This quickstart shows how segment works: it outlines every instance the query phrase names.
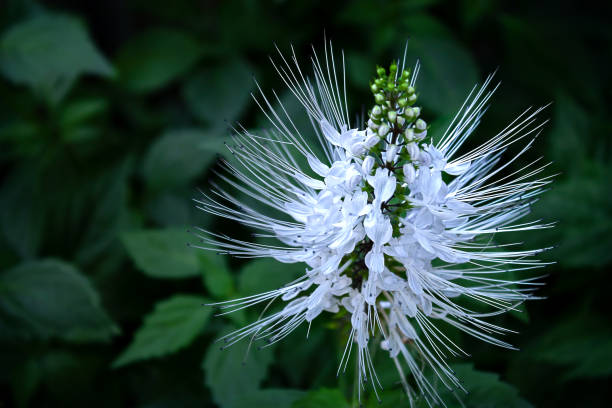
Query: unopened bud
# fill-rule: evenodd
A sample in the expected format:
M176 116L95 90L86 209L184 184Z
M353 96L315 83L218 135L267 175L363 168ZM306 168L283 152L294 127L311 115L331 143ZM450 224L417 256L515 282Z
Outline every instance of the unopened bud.
M412 160L416 160L419 156L420 149L416 143L412 142L413 143L409 143L406 147L408 154L409 152L410 157Z
M369 133L364 142L367 148L370 149L376 145L380 140L380 138L377 133L373 132Z
M421 131L426 129L427 127L427 126L426 122L422 119L418 119L415 124L416 128Z
M396 111L392 110L388 112L387 117L390 122L393 123L395 122L397 118L397 114Z
M417 116L413 108L407 108L404 113L404 117L405 116L407 120L411 120Z
M373 168L375 162L374 157L370 156L368 156L363 160L362 167L361 165L362 170L365 175L369 175L371 172Z
M388 134L389 130L389 126L387 124L383 124L379 127L378 131L378 135L382 137L386 136Z
M386 162L390 163L394 163L397 156L398 146L394 144L389 144L386 151L385 152L385 158Z
M414 130L411 128L407 128L404 133L404 136L407 142L412 142L414 139Z
M405 182L409 184L413 183L416 178L416 171L413 165L409 163L407 163L403 165L403 173L405 178Z
M417 96L414 94L413 94L408 97L408 103L411 104L415 103L417 99Z
M375 123L372 119L369 119L367 124L370 129L374 130L378 129L379 125Z
M384 95L380 93L378 93L374 95L375 101L378 104L382 104L385 100Z
M398 125L401 127L402 126L405 124L405 118L402 116L398 116L396 120Z
M379 105L375 105L372 109L372 115L375 117L379 117L382 112L381 107Z

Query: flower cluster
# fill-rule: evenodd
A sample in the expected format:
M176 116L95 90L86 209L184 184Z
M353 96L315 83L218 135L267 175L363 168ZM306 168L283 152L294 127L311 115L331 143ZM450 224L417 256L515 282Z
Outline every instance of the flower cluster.
M513 309L531 296L534 278L510 279L511 274L544 265L531 257L542 250L520 250L494 244L492 234L548 227L537 222L518 223L529 211L529 205L550 180L534 178L544 167L533 163L516 172L507 172L508 166L528 150L541 125L535 122L538 111L527 111L484 144L458 156L459 149L478 124L493 91L487 91L491 78L479 89L474 89L445 133L428 141L428 124L422 119L415 86L418 64L413 73L393 62L387 71L380 66L370 86L375 102L362 129L350 127L345 91L341 92L332 53L325 51L325 65L314 54L314 81L304 77L294 54L291 63L281 55L282 64L275 64L278 73L308 114L321 149L317 154L283 108L275 108L262 92L258 102L272 124L270 131L257 135L245 130L235 133L235 144L229 147L237 164L224 163L232 177L221 177L245 195L285 215L273 218L218 187L198 201L200 209L237 221L261 231L261 235L279 240L281 246L236 240L214 232L202 230L203 247L242 257L272 257L283 263L305 263L304 275L286 286L264 293L219 304L231 311L263 302L284 301L285 306L224 337L228 345L243 339L267 339L270 344L282 339L303 323L310 322L324 312L337 313L342 309L350 314L350 333L338 371L344 370L355 346L360 384L370 381L376 390L377 379L369 350L380 346L393 359L410 402L421 396L433 404L442 402L423 367L428 367L447 388L462 388L446 361L446 357L464 354L436 324L441 321L489 343L512 348L494 336L508 331L483 319ZM526 138L530 140L511 160L501 163L501 156L508 146ZM462 299L480 301L492 309L486 313L470 309ZM406 367L418 388L416 393L406 378ZM309 166L299 166L300 155Z

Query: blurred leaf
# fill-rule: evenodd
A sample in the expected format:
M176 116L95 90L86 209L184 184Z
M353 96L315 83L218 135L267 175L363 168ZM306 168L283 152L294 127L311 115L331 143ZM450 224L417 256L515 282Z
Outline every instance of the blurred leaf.
M607 186L609 176L612 171L612 165L595 162L585 162L580 171L573 173L564 180L555 181L552 190L544 194L541 200L534 205L534 215L542 217L545 221L558 221L558 225L554 228L538 233L537 237L542 246L553 244L559 244L559 250L552 252L547 256L555 256L555 260L565 267L576 268L587 266L595 267L607 265L612 259L612 236L609 232L612 228L612 197ZM589 276L585 274L578 274L576 278L584 278L591 282Z
M68 91L76 79L83 74L94 74L108 77L114 74L113 69L91 40L84 25L77 19L63 15L43 14L17 24L4 33L0 41L0 70L6 78L17 84L24 84L29 86L51 103L58 103Z
M470 91L478 81L479 77L477 66L468 52L458 43L449 38L429 36L423 35L410 41L408 52L409 59L413 60L420 59L421 67L419 72L416 87L420 102L427 108L431 109L437 114L447 114L459 109Z
M567 367L561 378L565 381L581 378L589 378L606 377L612 375L612 331L606 322L593 322L587 317L575 317L566 319L536 340L532 353L538 360L561 366Z
M556 96L554 105L555 113L553 123L553 127L549 133L550 158L558 163L567 171L578 171L587 157L585 135L590 131L590 119L585 111L577 104L566 95L561 93Z
M120 331L101 307L99 296L90 282L71 265L56 259L23 263L0 275L0 326L10 326L14 331L2 333L12 337L35 336L43 338L55 337L74 342L105 341Z
M200 256L200 260L202 267L203 280L204 284L211 295L218 299L225 300L235 292L234 283L223 256L217 254L210 251L203 251Z
M19 367L13 375L13 393L15 402L18 407L27 407L29 401L38 387L41 381L41 371L36 359L30 358Z
M145 156L143 166L143 173L149 187L154 190L186 184L198 176L202 175L203 171L212 163L222 147L222 140L198 129L184 129L182 130L173 130L166 132L155 141Z
M271 346L259 350L255 346L249 347L249 338L225 348L220 348L224 343L212 343L207 352L202 365L205 375L205 380L212 393L213 399L221 408L231 408L244 406L241 395L257 391L261 382L265 378L268 365L273 361L273 354Z
M440 384L439 394L445 399L448 407L482 408L528 408L533 406L520 397L517 389L513 386L500 380L498 374L494 373L479 371L471 364L457 364L452 366L456 376L460 379L468 394L464 395L461 391L457 391L455 397Z
M20 257L27 259L33 258L37 255L41 242L45 225L45 219L44 208L37 192L37 172L29 168L17 170L7 177L0 191L0 219L2 230L6 240Z
M157 28L143 33L132 39L122 46L116 57L116 64L121 80L128 89L137 92L150 92L162 88L188 72L197 62L202 55L202 49L197 40L184 32L178 30Z
M117 243L118 232L127 222L128 177L133 166L131 158L127 158L113 168L111 167L98 178L90 181L90 184L93 206L88 209L87 220L84 233L79 239L79 248L75 255L75 259L80 265L92 262L114 243Z
M156 278L181 278L194 277L200 274L201 267L199 259L199 250L188 246L194 239L193 235L185 231L167 229L165 230L148 230L134 231L123 233L121 238L129 254L139 269L147 275Z
M253 82L251 78L253 70L245 60L234 60L219 66L202 71L188 80L183 87L183 96L191 113L201 120L205 121L218 127L224 121L233 122L238 119L251 99L250 93L253 88Z
M348 408L349 405L344 396L338 389L332 389L322 388L322 389L311 391L306 395L295 402L292 406L292 408Z
M233 403L232 407L241 407L245 408L258 407L291 408L294 401L295 401L304 395L304 391L289 389L265 389L249 392L244 394L240 393L237 400Z
M285 264L273 259L262 259L252 261L246 264L241 271L238 284L239 288L239 292L241 296L247 296L260 293L279 288L291 282L305 272L305 268L304 264Z
M59 119L62 135L62 139L66 142L70 143L90 141L103 133L101 128L87 124L92 120L100 116L108 110L108 102L102 98L88 98L74 101L66 105L62 111Z
M201 333L209 319L212 309L203 305L209 302L206 298L189 295L177 295L157 303L153 312L145 316L144 324L137 331L130 345L113 363L113 367L119 367L140 360L164 356L175 352L180 349L189 345Z

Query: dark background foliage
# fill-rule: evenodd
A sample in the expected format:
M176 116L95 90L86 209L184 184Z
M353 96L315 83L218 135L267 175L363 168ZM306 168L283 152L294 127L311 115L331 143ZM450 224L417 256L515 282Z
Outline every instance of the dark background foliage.
M501 317L497 322L521 333L507 338L522 350L507 352L457 334L456 339L472 356L453 363L471 393L463 398L468 407L510 407L609 406L611 398L612 352L609 298L611 292L612 236L611 152L612 36L609 10L578 2L542 1L270 1L111 0L103 2L6 0L0 4L0 322L0 407L128 406L133 407L343 407L354 403L352 373L334 378L345 326L320 318L305 341L305 327L274 348L250 351L245 365L246 343L222 352L214 341L220 334L255 318L257 310L213 319L211 309L200 304L266 290L290 280L297 269L266 261L243 262L188 248L194 237L185 231L195 224L247 238L249 231L198 212L191 200L208 182L228 134L227 123L238 121L253 129L266 122L250 98L254 74L264 89L276 89L290 111L297 109L273 71L268 56L293 45L307 67L311 43L321 49L324 32L346 56L351 111L359 113L371 104L367 86L376 64L386 64L401 54L409 36L409 61L420 58L423 66L418 86L426 117L436 131L441 131L472 86L498 67L502 86L474 140L485 140L527 106L553 103L544 113L550 120L530 157L554 161L549 173L559 173L553 186L534 207L534 217L559 221L556 229L513 237L530 246L558 246L543 256L556 263L546 269L546 286L538 293L547 298L527 304L524 312ZM378 352L379 374L386 386L382 406L405 406L393 369ZM366 406L379 406L369 395L363 401Z

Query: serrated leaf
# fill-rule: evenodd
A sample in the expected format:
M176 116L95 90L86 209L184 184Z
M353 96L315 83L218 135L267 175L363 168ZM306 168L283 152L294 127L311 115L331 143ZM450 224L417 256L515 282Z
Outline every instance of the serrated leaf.
M59 338L73 342L106 341L119 331L102 307L96 290L84 276L70 264L56 260L25 262L0 275L0 324L3 328L1 334L10 337L22 337Z
M191 113L200 119L217 126L225 120L232 122L237 120L246 107L251 98L250 93L253 88L252 69L246 61L240 60L233 60L223 65L205 70L195 75L186 82L183 88L183 96Z
M348 408L349 405L341 391L337 389L331 389L323 388L315 391L311 391L306 395L293 403L292 408Z
M411 40L408 51L411 61L420 60L421 67L416 84L419 103L439 114L448 114L458 109L462 104L470 91L478 81L479 76L477 67L470 54L458 43L449 38L424 35Z
M254 347L249 347L249 341L246 339L221 350L222 342L211 344L202 363L202 367L205 373L205 383L210 389L214 400L221 408L236 408L241 406L241 394L247 394L258 390L261 382L265 377L268 365L272 362L273 358L272 348L268 347L261 349Z
M203 173L206 168L213 162L222 145L222 140L212 134L204 132L198 129L183 129L167 131L156 140L146 154L143 165L143 174L149 187L154 190L184 185Z
M163 230L142 230L123 233L121 239L125 246L128 253L140 270L147 275L156 278L183 278L199 276L201 269L199 257L199 250L188 246L194 239L193 235L185 231L170 229Z
M205 297L189 295L177 295L157 303L153 312L146 316L143 324L137 331L132 341L128 347L113 363L113 367L119 367L137 361L157 357L165 356L191 344L196 337L201 333L209 319L212 312L211 307L203 306L209 302Z
M195 65L202 55L202 48L196 39L184 32L172 29L161 29L157 28L141 34L125 43L118 53L115 61L121 80L128 89L137 92L149 92L157 90L166 86L186 73Z
M28 85L36 92L52 103L60 101L81 74L94 74L108 77L114 74L113 68L95 46L82 23L73 17L53 14L43 14L17 24L6 31L0 40L0 70L6 78L15 83Z
M464 388L468 391L467 395L458 390L453 397L446 389L442 388L438 391L449 407L457 408L461 407L470 408L528 408L533 406L520 397L517 389L513 386L500 380L498 373L479 371L474 368L473 364L468 364L457 364L452 366L456 376L460 379Z

